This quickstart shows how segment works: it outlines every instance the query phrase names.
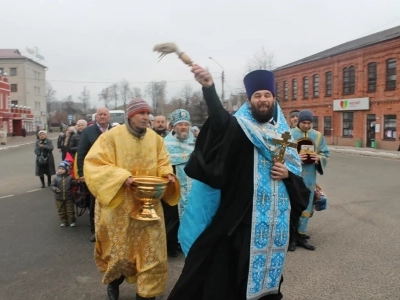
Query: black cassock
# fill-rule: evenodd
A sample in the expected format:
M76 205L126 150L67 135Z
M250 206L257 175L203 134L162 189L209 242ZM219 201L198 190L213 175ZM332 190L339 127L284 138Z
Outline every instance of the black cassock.
M239 300L246 299L247 278L249 266L253 195L254 146L242 130L235 117L231 116L223 107L218 97L214 86L202 89L208 108L209 117L202 128L196 142L195 148L190 159L185 168L186 175L203 182L214 188L221 189L221 201L217 212L212 222L193 244L189 252L181 275L168 298L170 300ZM301 177L289 172L289 178L283 180L288 192L291 204L291 232L297 228L297 223L302 212L307 206L310 192L305 186ZM259 299L282 299L280 293L264 297Z

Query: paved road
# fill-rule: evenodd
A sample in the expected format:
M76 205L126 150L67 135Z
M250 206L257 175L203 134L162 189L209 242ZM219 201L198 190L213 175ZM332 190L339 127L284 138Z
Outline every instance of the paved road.
M325 175L319 181L329 195L329 209L325 212L316 212L310 224L311 241L318 247L315 253L300 249L290 254L285 271L285 280L283 290L286 300L400 299L400 204L398 192L400 161L370 157L333 153ZM101 283L101 275L97 272L93 260L93 244L88 241L89 233L87 214L78 219L78 228L60 228L52 195L48 188L26 193L39 187L39 180L33 176L34 160L32 145L0 151L0 164L2 172L6 170L7 176L2 173L0 183L0 196L12 194L17 196L0 198L0 300L75 299L106 299L105 288ZM177 278L183 265L183 256L170 260L167 295ZM121 288L121 300L133 300L135 292L134 286L123 284Z

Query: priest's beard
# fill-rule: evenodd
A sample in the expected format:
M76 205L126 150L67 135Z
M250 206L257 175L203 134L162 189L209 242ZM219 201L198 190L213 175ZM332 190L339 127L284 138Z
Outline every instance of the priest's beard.
M260 123L264 123L268 122L272 119L274 110L274 104L271 105L266 111L262 111L254 104L250 102L250 104L251 112L255 120Z
M182 140L187 140L189 136L189 133L187 132L176 132L176 135L177 139Z

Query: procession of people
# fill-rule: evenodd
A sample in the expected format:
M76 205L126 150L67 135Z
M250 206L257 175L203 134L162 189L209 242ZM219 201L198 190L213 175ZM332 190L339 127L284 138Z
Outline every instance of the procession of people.
M113 300L119 299L119 287L123 282L136 283L136 299L152 299L165 293L169 257L186 256L182 273L168 297L169 300L282 299L283 270L289 251L295 251L297 246L310 250L317 249L309 241L307 230L317 199L317 173L323 174L330 155L322 134L312 128L313 114L308 110L294 110L286 117L276 100L274 73L264 70L252 71L243 78L248 101L232 116L225 110L216 92L213 79L207 69L194 64L191 70L201 87L208 112L208 118L202 127L192 126L190 113L182 108L173 111L169 117L159 115L153 116L151 107L144 99L134 98L127 105L125 125L111 125L108 108L98 108L95 123L88 126L85 120L79 120L75 126L67 126L58 138L57 145L63 160L56 173L54 164L53 147L44 130L39 132L35 148L37 173L44 188L46 175L56 200L56 204L62 227L78 225L74 213L74 196L77 184L85 189L91 235L89 240L95 243L94 259L98 269L102 273L108 299ZM165 188L158 193L159 200L144 205L137 196L140 188L134 182L143 176L165 181Z

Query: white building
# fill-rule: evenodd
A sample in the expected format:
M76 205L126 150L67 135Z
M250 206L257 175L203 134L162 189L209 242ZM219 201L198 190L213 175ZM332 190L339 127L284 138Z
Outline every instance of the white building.
M25 127L28 132L35 131L37 125L41 128L46 128L47 124L46 91L46 80L45 73L48 68L40 63L22 55L17 49L0 49L0 73L8 75L8 79L10 84L11 92L10 96L12 105L21 107L29 107L34 117L34 122L30 121L25 122Z

